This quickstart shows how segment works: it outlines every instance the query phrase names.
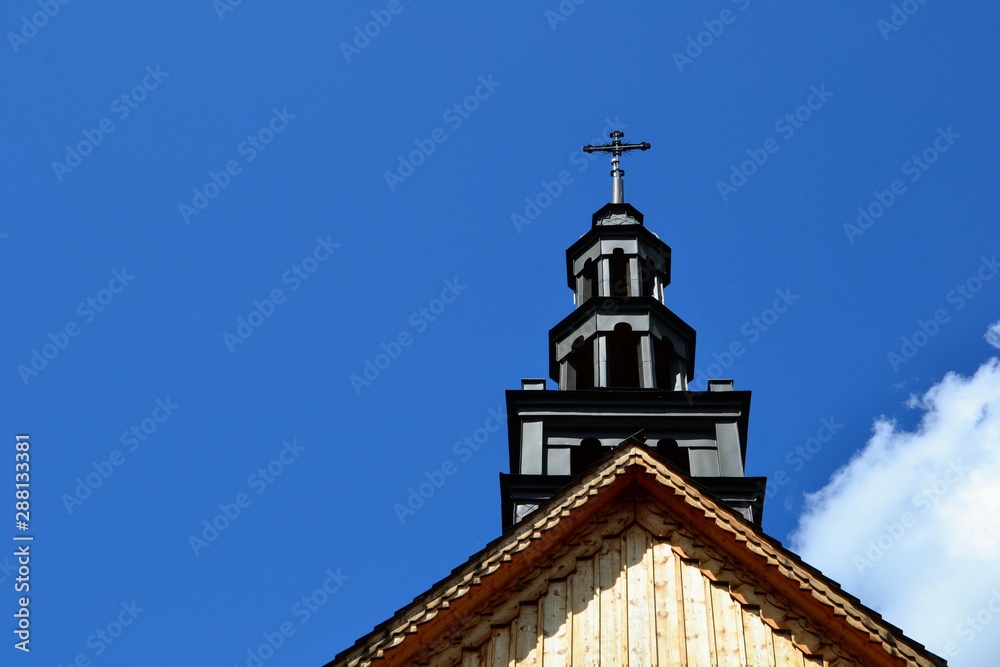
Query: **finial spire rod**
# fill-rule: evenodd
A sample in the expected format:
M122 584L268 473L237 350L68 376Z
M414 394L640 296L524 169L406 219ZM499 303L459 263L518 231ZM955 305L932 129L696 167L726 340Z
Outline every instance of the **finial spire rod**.
M644 151L650 148L650 144L646 142L631 144L623 144L620 139L625 135L619 130L615 130L609 135L613 143L598 146L588 145L584 146L582 150L587 153L600 152L610 152L612 156L611 164L612 168L611 173L613 178L611 203L624 203L623 182L624 171L619 166L620 158L623 153L632 150L640 150Z

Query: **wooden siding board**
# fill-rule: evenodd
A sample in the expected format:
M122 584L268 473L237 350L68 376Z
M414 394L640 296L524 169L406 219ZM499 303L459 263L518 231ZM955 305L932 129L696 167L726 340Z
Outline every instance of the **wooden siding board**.
M490 651L490 655L488 665L491 667L510 667L514 664L511 653L511 626L494 627L491 632Z
M685 641L687 653L687 663L689 667L713 667L713 648L709 645L714 643L714 637L710 629L710 612L706 598L706 579L698 567L697 562L684 561L682 565L683 577L682 581L685 625Z
M751 667L774 667L774 655L771 629L764 624L761 618L759 609L752 607L743 607L744 642L746 646L747 664Z
M803 667L803 655L793 644L788 632L773 632L775 659L777 667Z
M728 583L715 582L710 585L715 634L716 658L719 667L743 667L746 663L745 648L743 644L741 607L730 595Z
M628 661L629 667L650 667L654 664L655 646L655 632L651 632L654 600L650 593L650 584L652 577L650 563L651 553L649 543L649 534L643 529L635 525L627 531L625 538L625 557L627 592Z
M461 667L480 667L480 653L479 649L465 649L462 653Z
M621 538L605 538L599 557L600 605L601 635L604 639L601 643L601 667L627 667L625 654L627 640L622 620L625 604L624 578L622 577Z
M713 604L712 582L702 570L702 577L706 604L707 628L707 642L709 650L710 662L713 667L717 667L719 663L716 642L716 635L714 619L715 614Z
M521 604L516 624L516 633L514 657L514 664L520 667L540 667L540 659L538 647L540 636L538 630L538 603Z
M657 542L653 545L654 589L657 656L659 665L680 665L684 659L681 652L683 632L682 606L679 602L678 582L676 556L668 543Z
M571 594L570 605L572 624L571 659L574 667L600 667L600 602L598 585L595 581L593 559L581 559L577 561L576 570L569 579Z
M687 620L685 616L683 586L684 588L684 565L679 554L675 552L673 558L675 569L675 588L679 622L678 631L677 645L681 658L680 664L687 667L688 663L687 644L686 638L687 630Z
M541 608L543 612L542 627L543 634L542 665L546 667L569 667L570 663L569 646L569 622L567 602L567 581L552 581L542 603Z

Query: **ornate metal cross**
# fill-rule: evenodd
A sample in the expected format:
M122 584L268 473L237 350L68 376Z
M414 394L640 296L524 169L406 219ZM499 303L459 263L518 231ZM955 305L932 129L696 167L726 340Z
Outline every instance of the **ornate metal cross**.
M631 144L622 143L621 138L625 135L619 129L610 133L610 138L613 140L611 144L595 146L591 145L584 146L582 150L587 153L600 152L610 152L612 156L611 163L612 167L611 174L613 178L611 203L624 203L623 186L622 178L625 172L619 166L620 156L625 152L638 149L644 151L650 148L650 144L646 142Z

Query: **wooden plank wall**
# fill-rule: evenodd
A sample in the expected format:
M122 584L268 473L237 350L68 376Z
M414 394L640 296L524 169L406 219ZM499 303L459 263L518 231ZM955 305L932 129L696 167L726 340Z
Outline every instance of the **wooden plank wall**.
M742 605L731 595L727 584L712 581L703 574L696 561L684 559L666 542L661 541L636 524L620 535L605 538L598 553L590 558L580 558L568 578L550 582L540 599L521 602L516 618L509 624L494 627L484 646L463 648L460 667L831 667L819 656L807 656L792 643L789 632L776 631L762 621L758 608Z

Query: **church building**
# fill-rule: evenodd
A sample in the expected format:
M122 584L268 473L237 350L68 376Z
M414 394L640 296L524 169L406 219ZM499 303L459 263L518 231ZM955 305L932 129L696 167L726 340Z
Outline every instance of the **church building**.
M666 306L665 290L671 279L671 248L645 226L642 213L624 201L621 155L650 145L622 143L622 132L614 131L609 145L583 147L586 151L612 154L612 201L593 214L592 227L566 251L567 280L577 308L549 331L549 375L559 388L549 390L544 379L523 379L520 389L507 391L510 473L500 475L503 534L334 659L327 667L391 667L409 665L453 667L940 667L947 664L761 531L766 479L744 476L751 392L734 390L733 380L709 380L705 391L689 390L695 367L695 330Z

